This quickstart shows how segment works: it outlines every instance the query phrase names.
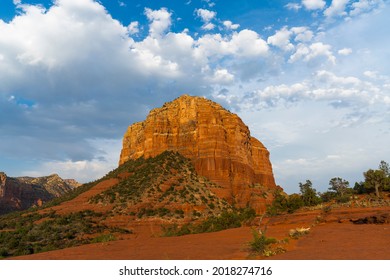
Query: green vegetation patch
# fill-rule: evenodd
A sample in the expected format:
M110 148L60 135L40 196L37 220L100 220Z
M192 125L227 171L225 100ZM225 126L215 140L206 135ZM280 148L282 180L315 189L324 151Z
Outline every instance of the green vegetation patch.
M224 211L219 215L210 217L206 219L199 223L185 224L179 227L177 224L167 226L163 226L163 236L180 236L189 234L193 234L209 232L214 232L228 229L233 228L241 227L244 223L254 219L256 215L255 211L251 208L244 208L233 211Z
M0 218L0 257L6 257L24 255L72 247L93 242L101 242L110 241L106 237L94 238L90 236L98 234L102 236L105 232L109 232L108 236L112 236L112 233L118 232L125 233L130 233L130 231L118 228L107 227L98 222L102 219L103 214L88 210L64 215L57 215L53 211L47 214L31 213L17 213L20 215L13 215L12 220L8 215Z
M110 233L111 234L104 234L97 236L91 240L91 243L101 243L106 242L113 241L117 240L115 236L114 235Z
M253 238L251 242L249 242L249 251L254 255L259 255L267 257L286 252L286 249L282 246L287 243L288 243L288 239L282 240L278 240L274 238L270 237L266 237L265 232L260 232L254 229L252 229L252 234Z
M269 245L274 244L278 242L275 238L270 238L266 237L264 233L260 233L254 229L252 229L252 233L253 239L249 244L250 248L250 251L254 253L258 253L263 255L268 249L269 247Z

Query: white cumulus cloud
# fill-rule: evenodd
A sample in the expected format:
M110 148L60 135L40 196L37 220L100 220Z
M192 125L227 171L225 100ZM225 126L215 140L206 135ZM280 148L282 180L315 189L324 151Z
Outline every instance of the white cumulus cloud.
M133 21L135 22L131 22L128 26L129 35L130 33L131 35L139 33L139 22L137 21Z
M300 27L295 27L291 28L291 33L292 31L294 35L295 33L295 38L294 40L298 42L308 42L312 40L314 36L314 33L307 27L302 26Z
M355 2L351 5L352 7L350 13L351 16L356 16L365 13L367 13L380 7L383 7L385 4L386 3L382 0L360 0Z
M79 182L84 183L89 181L93 178L100 178L108 173L108 171L115 169L118 165L118 156L120 152L122 141L119 139L111 140L113 139L95 139L90 141L92 145L97 149L96 158L89 160L80 160L76 161L68 160L58 160L45 162L39 165L34 167L34 170L27 170L20 175L27 176L41 176L49 174L58 173L63 179L70 178L75 179Z
M384 86L379 86L369 81L352 76L339 76L331 72L324 70L319 70L310 78L290 85L286 84L274 85L268 86L263 89L254 91L253 99L242 100L243 103L247 103L254 107L272 107L284 104L300 102L304 102L305 100L324 101L330 105L335 107L346 106L359 107L368 104L382 104L387 98L389 93ZM365 71L365 76L372 78L372 72Z
M336 62L336 59L331 50L332 46L321 42L317 42L310 45L302 44L298 44L297 48L295 53L290 56L289 62L295 62L301 60L308 62L309 62L315 59L323 57L333 64L337 63Z
M268 36L267 43L278 47L286 51L289 51L294 49L294 45L290 42L290 37L292 34L292 32L285 27L284 27L280 30L279 30L273 35L269 37Z
M195 53L198 58L216 59L221 58L225 56L232 55L236 57L250 57L263 56L267 55L269 49L268 45L264 40L260 38L259 34L251 30L245 29L239 32L235 32L230 36L225 37L220 34L215 34L213 35L207 34L198 39L196 43L197 47L195 50Z
M223 24L224 25L226 29L231 30L235 30L239 28L241 26L238 24L233 24L231 21L227 20L229 21L224 21Z
M245 29L237 33L234 34L229 44L229 47L232 53L236 54L238 56L253 56L266 55L269 48L266 42L262 39L260 37L256 32L246 29Z
M323 0L302 0L302 5L308 10L315 10L322 9L326 6L326 2Z
M348 13L345 12L345 10L347 3L351 0L333 0L330 6L324 11L324 15L327 17L344 16Z
M149 31L151 35L155 36L159 36L166 32L167 30L171 25L171 14L166 8L162 8L159 10L153 10L149 8L145 8L145 14L150 22Z
M339 50L338 49L338 54L346 56L351 54L353 52L351 48L344 48Z
M208 30L206 31L213 30L215 28L215 24L208 22L210 23L205 23L201 28L204 30Z
M289 3L285 5L285 9L286 8L290 10L294 10L297 11L301 9L303 7L300 4L296 3Z
M233 82L234 80L234 75L230 73L229 72L227 69L218 69L216 70L215 70L214 74L211 80L213 83L224 84L229 84Z
M216 16L216 12L205 9L197 9L196 12L197 16L200 17L203 22L207 23L214 19Z
M195 10L197 15L204 23L202 27L200 27L204 30L209 31L214 29L216 25L210 22L216 17L216 12L205 9L198 9L196 10Z

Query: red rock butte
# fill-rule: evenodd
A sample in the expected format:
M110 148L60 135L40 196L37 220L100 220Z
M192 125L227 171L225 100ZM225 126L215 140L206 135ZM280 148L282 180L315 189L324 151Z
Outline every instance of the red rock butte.
M162 107L151 110L145 121L135 123L128 127L123 139L123 146L120 157L119 165L131 159L154 157L167 150L177 151L192 161L196 171L224 188L220 190L214 190L216 194L241 207L249 205L258 210L264 210L264 197L259 199L254 186L261 186L269 190L276 189L271 163L269 159L269 152L259 140L251 136L248 128L237 115L230 112L218 104L205 98L183 95L171 102L165 103Z

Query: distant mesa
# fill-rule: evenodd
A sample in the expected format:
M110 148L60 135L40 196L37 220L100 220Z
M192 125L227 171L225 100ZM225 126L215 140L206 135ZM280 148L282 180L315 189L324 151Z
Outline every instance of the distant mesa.
M237 115L230 112L218 104L205 98L183 95L171 102L166 103L160 108L153 109L144 121L135 123L128 127L123 139L123 146L120 157L119 166L129 160L134 160L142 157L147 158L154 157L165 151L171 151L178 152L185 157L191 160L197 173L223 187L215 194L238 207L250 206L258 212L264 212L266 200L262 192L266 189L271 194L277 188L273 174L272 167L269 157L269 152L259 140L251 136L248 128Z
M72 179L65 180L61 178L56 174L42 177L8 177L4 172L0 172L0 215L15 211L24 210L33 206L40 206L44 203L52 199L60 196L80 186L79 183Z

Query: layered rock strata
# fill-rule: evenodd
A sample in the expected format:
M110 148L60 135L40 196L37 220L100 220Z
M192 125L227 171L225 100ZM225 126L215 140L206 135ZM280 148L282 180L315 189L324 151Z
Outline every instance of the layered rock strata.
M35 205L40 207L43 203L60 196L79 186L80 184L73 180L65 180L61 178L56 174L48 176L33 178L35 177L8 177L4 172L0 172L0 215L3 214L14 211L23 210Z
M224 188L223 192L219 191L221 196L241 206L248 204L257 205L258 199L253 198L255 191L254 185L272 189L276 187L268 151L260 141L251 136L248 128L237 115L230 112L218 104L205 98L184 95L171 102L166 103L160 108L151 110L145 121L135 123L128 127L123 139L123 146L119 161L120 165L128 160L143 157L147 158L156 156L167 150L177 151L192 161L197 172Z

